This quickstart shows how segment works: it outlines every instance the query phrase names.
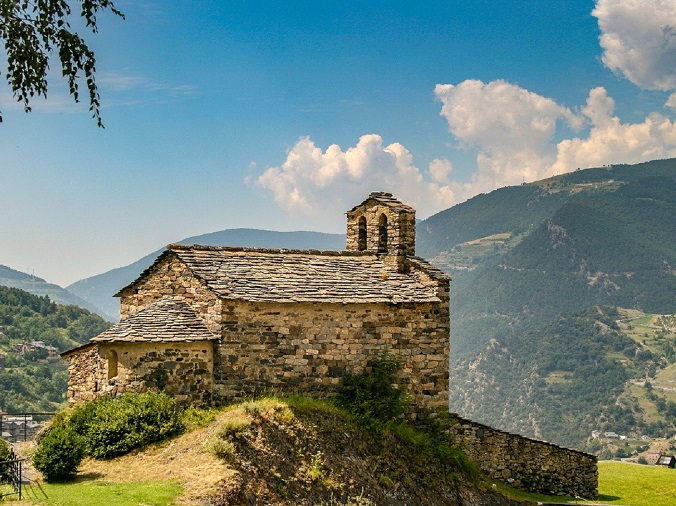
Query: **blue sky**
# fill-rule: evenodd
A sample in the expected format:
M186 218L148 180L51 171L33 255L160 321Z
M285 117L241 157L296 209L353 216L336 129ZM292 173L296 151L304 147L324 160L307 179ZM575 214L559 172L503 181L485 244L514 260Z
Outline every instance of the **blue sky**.
M126 15L125 22L111 15L99 15L100 33L85 36L95 51L105 130L98 129L85 107L73 104L55 67L47 100L35 100L30 115L15 105L7 87L0 87L0 106L5 120L0 126L0 263L62 285L130 263L162 245L192 235L237 227L343 232L344 212L375 190L388 190L416 207L421 219L482 192L588 166L676 156L676 7L674 0L612 0L370 2L176 1L119 1L115 3Z

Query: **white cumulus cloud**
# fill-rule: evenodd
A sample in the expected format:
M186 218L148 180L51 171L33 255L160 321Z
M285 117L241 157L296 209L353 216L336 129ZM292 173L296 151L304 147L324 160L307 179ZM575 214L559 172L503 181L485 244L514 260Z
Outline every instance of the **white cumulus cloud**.
M672 0L597 0L595 8L591 13L597 18L601 33L599 42L603 50L602 61L609 68L622 74L633 83L641 88L667 91L676 89L676 2Z
M450 133L465 147L477 151L477 171L474 175L466 197L502 186L540 179L551 174L551 168L556 158L556 148L552 141L559 122L564 121L577 130L582 124L582 118L552 100L502 80L498 80L487 83L477 80L466 80L457 85L439 84L435 87L435 94L442 103L441 115L447 120Z
M672 93L674 94L671 94L666 103L666 107L669 107L675 110L676 110L676 93Z
M676 156L676 123L664 115L654 112L638 123L623 123L614 115L615 103L602 86L591 90L585 106L576 114L552 100L501 80L486 83L469 79L457 85L437 85L435 93L442 102L441 115L447 119L450 131L463 146L476 151L477 168L470 183L455 191L455 196L465 198L503 186L541 179L554 174L568 172L576 169L615 163L633 163ZM556 142L555 133L562 121L579 131L585 126L585 135ZM676 101L672 96L668 103Z
M444 184L444 178L451 170L450 161L434 160L430 169L431 177L427 177L420 169L413 165L411 153L400 143L384 145L381 137L375 133L361 137L355 146L344 149L334 143L324 151L308 137L301 138L288 152L285 162L280 166L268 168L254 180L256 184L272 192L277 204L290 214L302 214L318 217L339 215L373 191L390 191L399 199L413 206L423 217L446 208L456 201L455 194L460 185Z
M453 181L454 166L452 161L443 157L435 158L424 171L413 165L413 155L400 143L385 144L378 134L363 135L355 145L344 150L335 143L322 151L309 137L301 138L287 153L286 160L279 166L269 167L257 176L249 175L244 182L269 190L280 207L290 214L301 214L330 221L372 191L389 191L418 210L420 217L425 217L479 194L504 186L537 180L582 168L618 163L634 163L661 158L676 157L676 122L657 112L649 113L642 122L624 123L614 113L616 104L603 87L592 88L584 106L577 113L551 99L502 80L487 83L477 80L467 80L455 85L438 83L434 92L442 104L440 114L446 119L450 132L461 147L476 154L476 168L469 182ZM560 139L571 131L576 132L578 137ZM676 106L675 93L666 104Z
M676 156L676 124L668 118L656 112L651 113L640 123L622 123L617 116L613 116L614 102L603 87L591 89L586 105L581 111L591 123L591 128L587 137L563 140L557 145L558 157L553 169L558 172L567 172L579 167L586 167L617 163L635 163L649 160Z
M429 170L430 174L433 180L439 183L446 184L450 183L449 176L453 170L453 166L451 161L446 158L439 158L434 160L430 163Z

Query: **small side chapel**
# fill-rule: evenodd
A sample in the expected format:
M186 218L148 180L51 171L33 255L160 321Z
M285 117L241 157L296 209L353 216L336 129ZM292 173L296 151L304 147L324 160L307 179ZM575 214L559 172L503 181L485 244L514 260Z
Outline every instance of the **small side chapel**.
M448 405L449 315L449 277L415 254L415 210L387 193L373 192L367 199L347 212L347 248L343 251L265 249L171 244L137 279L116 294L120 299L120 322L80 347L61 354L69 363L68 400L72 402L91 399L103 394L118 395L128 391L163 391L186 403L219 403L270 391L328 393L339 384L344 373L362 373L368 361L386 350L401 360L414 407L413 417Z

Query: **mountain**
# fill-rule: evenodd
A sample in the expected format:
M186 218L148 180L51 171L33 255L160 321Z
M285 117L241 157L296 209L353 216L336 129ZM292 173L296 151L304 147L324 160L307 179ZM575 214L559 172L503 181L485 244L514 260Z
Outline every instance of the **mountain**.
M177 242L181 244L196 244L216 246L233 246L271 248L298 249L338 250L345 248L345 236L341 234L333 234L303 231L289 232L280 232L251 229L231 229L190 237ZM105 273L78 281L68 286L67 290L100 308L106 318L116 322L119 318L119 301L112 296L136 278L142 271L149 267L165 248L161 248L127 266L114 269Z
M668 380L676 338L674 326L658 316L676 313L676 160L661 160L634 165L622 165L584 170L517 187L505 188L480 196L429 218L419 225L419 251L452 275L451 304L452 339L451 408L466 416L488 424L569 445L581 446L594 428L656 435L676 431L676 425L668 414L672 403L676 415L676 397ZM629 331L624 323L628 309L655 323L640 335ZM649 397L640 387L645 381L656 386Z
M451 407L461 415L506 430L515 431L570 446L582 447L593 429L652 435L676 434L676 326L668 316L676 311L676 159L629 165L616 165L582 170L515 187L503 188L478 196L417 223L417 254L427 258L451 275ZM286 233L246 230L232 230L184 239L183 243L297 248L344 249L344 236L303 232ZM161 249L136 263L71 285L68 289L116 316L118 305L110 296L134 279L160 253Z
M51 301L64 305L75 305L95 313L100 314L104 312L93 304L57 285L46 282L44 279L12 269L4 265L0 265L0 286L4 286L18 288L39 296L48 296Z

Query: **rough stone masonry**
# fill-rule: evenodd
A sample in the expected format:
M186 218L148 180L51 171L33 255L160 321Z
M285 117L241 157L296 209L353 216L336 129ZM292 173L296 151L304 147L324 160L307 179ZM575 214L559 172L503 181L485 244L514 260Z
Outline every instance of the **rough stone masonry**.
M401 379L407 382L412 401L408 417L422 420L448 409L449 347L449 276L415 255L415 210L386 193L376 192L347 212L347 246L345 251L294 250L171 245L137 279L117 293L121 303L121 321L83 346L62 354L69 362L68 400L72 402L132 391L165 391L184 403L217 404L268 392L302 392L330 395L346 373L358 374L368 368L368 362L385 351L402 361ZM555 458L556 464L541 471L555 481L572 471L566 460ZM586 488L591 496L597 484L589 481ZM526 488L531 481L511 481Z

